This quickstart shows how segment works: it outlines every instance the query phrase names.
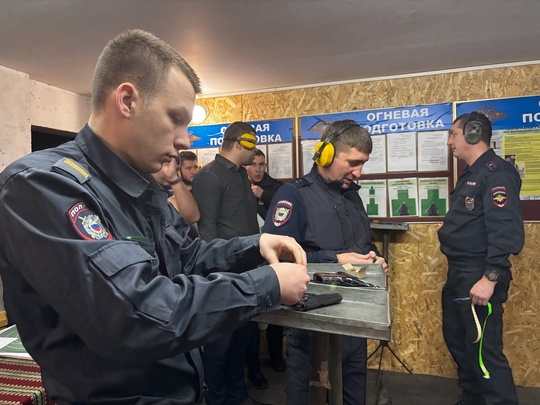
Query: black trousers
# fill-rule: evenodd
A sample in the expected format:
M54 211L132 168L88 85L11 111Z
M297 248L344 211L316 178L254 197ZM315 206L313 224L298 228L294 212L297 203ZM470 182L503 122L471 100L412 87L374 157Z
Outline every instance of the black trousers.
M208 387L208 391L205 396L206 405L239 405L248 398L247 389L244 380L244 368L246 353L250 338L257 328L256 322L249 322L231 333L228 333L215 341L205 345L202 356L204 369L205 382Z
M483 275L483 271L465 272L450 266L448 273L448 278L442 293L443 323L443 333L446 344L458 368L459 385L464 390L476 395L481 395L487 405L503 404L508 405L518 404L517 396L511 369L503 352L502 326L503 322L503 304L507 299L508 288L510 280L499 280L490 301L492 308L492 313L488 318L483 339L482 355L484 364L490 375L489 379L483 378L483 372L479 364L479 343L473 343L477 336L477 330L474 320L470 301L453 301L459 297L468 297L470 289ZM482 327L488 312L487 306L481 306L475 305L475 309Z
M268 324L266 331L266 339L268 346L270 358L282 358L283 342L283 326ZM259 361L260 349L260 331L257 327L252 333L248 347L246 357L246 362L249 372L260 372L260 365Z
M311 344L311 332L304 330L285 327L285 334L286 338L288 379L287 384L287 405L309 405L309 388ZM366 405L367 360L367 343L365 338L342 336L342 365L343 405Z

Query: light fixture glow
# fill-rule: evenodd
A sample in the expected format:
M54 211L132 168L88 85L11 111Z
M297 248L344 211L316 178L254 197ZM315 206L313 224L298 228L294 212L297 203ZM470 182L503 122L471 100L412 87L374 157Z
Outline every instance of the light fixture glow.
M191 122L195 124L199 124L203 122L207 117L208 113L206 107L199 105L195 105L193 111L192 117L192 121Z

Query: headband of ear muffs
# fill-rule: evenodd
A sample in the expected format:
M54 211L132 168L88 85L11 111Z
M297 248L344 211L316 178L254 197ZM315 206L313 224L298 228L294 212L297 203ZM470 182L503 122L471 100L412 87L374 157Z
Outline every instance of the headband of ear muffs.
M482 139L484 132L483 126L481 122L476 119L477 113L472 111L470 114L470 118L464 123L463 128L464 137L466 142L470 144L476 144Z
M315 148L313 159L318 166L327 167L331 165L335 157L335 150L334 145L330 142L346 131L351 128L360 126L357 124L348 124L343 127L330 135L323 141L318 142Z
M254 149L257 143L257 139L256 135L248 133L245 133L240 136L236 138L242 147L249 150Z

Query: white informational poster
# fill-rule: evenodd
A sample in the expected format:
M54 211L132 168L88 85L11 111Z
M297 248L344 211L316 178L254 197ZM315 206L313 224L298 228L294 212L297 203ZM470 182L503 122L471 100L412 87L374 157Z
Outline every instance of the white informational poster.
M219 148L203 148L197 150L198 162L201 167L205 166L205 165L214 160L215 160L215 155L219 153Z
M293 177L292 152L292 143L281 143L279 144L268 144L267 148L268 152L267 156L268 170L268 174L272 177L278 179L289 179Z
M362 172L365 174L382 174L386 173L386 135L378 135L372 136L373 149L369 157L369 161L364 165Z
M397 217L418 216L418 203L417 178L408 178L404 179L388 179L388 191L390 206L390 217Z
M439 216L442 217L447 213L449 205L448 178L444 177L437 178L418 178L418 188L420 207L420 217L435 217Z
M448 170L448 148L447 143L448 135L448 131L429 131L427 132L420 132L417 134L418 140L418 171L424 172L429 171L444 171Z
M360 180L358 183L361 187L358 192L363 202L365 210L370 218L387 217L387 183L385 179L379 180Z
M315 147L319 140L302 140L301 144L302 148L303 166L303 175L304 175L310 172L314 163L312 159L314 154Z
M403 133L387 134L388 166L388 172L417 171L416 137L414 132L405 132Z

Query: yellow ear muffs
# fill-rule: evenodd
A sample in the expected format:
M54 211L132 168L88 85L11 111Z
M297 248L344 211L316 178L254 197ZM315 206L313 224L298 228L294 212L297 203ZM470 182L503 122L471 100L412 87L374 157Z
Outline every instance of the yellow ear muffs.
M323 167L327 167L331 165L335 157L335 150L334 146L331 141L336 138L344 132L351 128L360 126L355 123L353 124L348 124L344 126L340 129L334 133L330 135L323 141L318 142L315 148L313 159L317 165Z
M249 150L254 149L257 143L257 136L249 133L245 133L240 136L237 139L242 147Z
M315 148L314 155L313 159L317 165L323 167L327 167L331 165L334 159L335 155L335 149L332 143L327 140L325 141L318 142Z

